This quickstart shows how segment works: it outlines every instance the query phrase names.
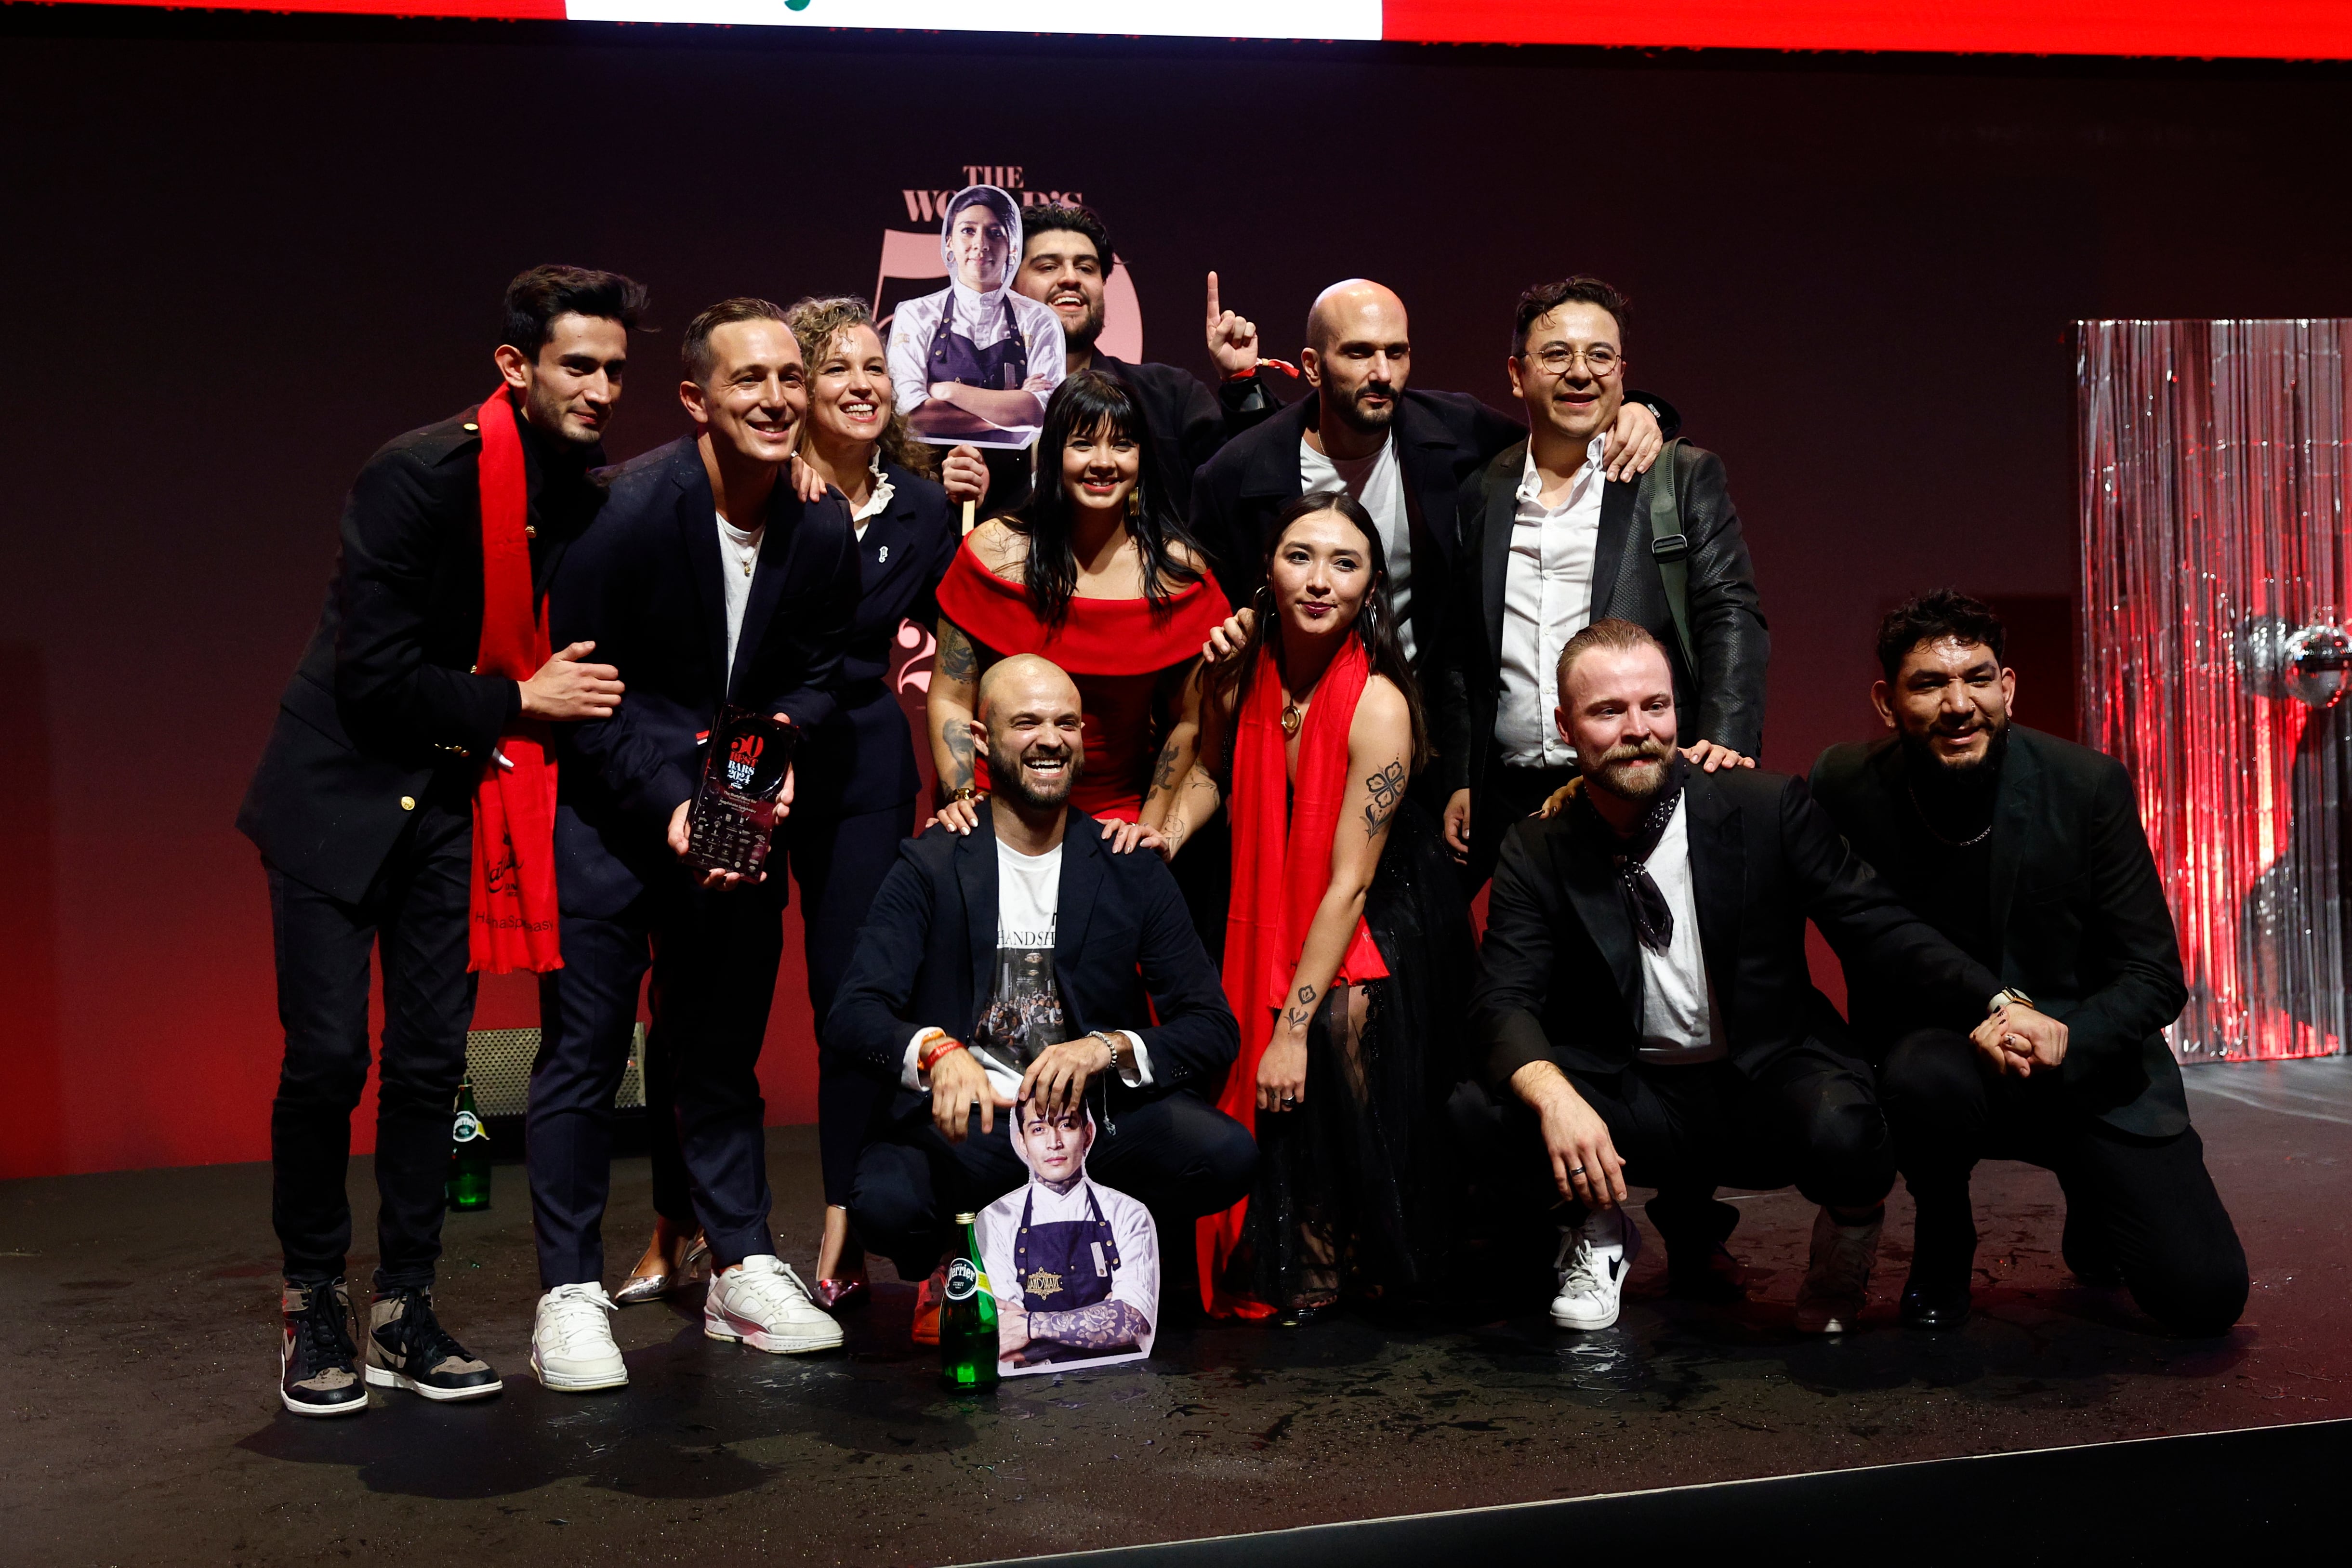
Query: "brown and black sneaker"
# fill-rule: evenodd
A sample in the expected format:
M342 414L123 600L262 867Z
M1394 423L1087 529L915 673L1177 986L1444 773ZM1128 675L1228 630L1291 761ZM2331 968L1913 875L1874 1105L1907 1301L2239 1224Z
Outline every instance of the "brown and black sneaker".
M367 1408L367 1389L353 1364L357 1351L350 1333L349 1301L345 1282L341 1279L309 1284L286 1283L282 1291L281 1400L288 1410L302 1416L327 1416L359 1413Z
M371 1304L365 1375L372 1385L404 1388L435 1401L457 1401L486 1396L501 1391L503 1380L487 1363L472 1356L439 1324L433 1310L430 1289L396 1291L381 1295Z

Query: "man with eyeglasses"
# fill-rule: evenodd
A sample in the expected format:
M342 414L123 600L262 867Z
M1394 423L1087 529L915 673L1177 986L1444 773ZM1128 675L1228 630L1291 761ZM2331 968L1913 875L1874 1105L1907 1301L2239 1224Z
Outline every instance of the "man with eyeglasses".
M1447 646L1434 707L1457 733L1441 739L1447 842L1468 860L1472 888L1490 876L1506 831L1577 775L1577 755L1552 718L1560 703L1555 677L1561 648L1583 627L1610 617L1641 624L1668 650L1685 754L1704 768L1752 765L1760 748L1769 639L1741 528L1717 456L1682 442L1646 476L1610 465L1605 447L1625 399L1624 296L1599 278L1577 277L1528 289L1517 303L1507 375L1528 415L1528 438L1506 448L1469 477L1460 493L1454 604L1446 616ZM1660 533L1666 511L1654 524L1653 486L1673 485L1672 531ZM1668 580L1678 570L1685 580L1678 596Z

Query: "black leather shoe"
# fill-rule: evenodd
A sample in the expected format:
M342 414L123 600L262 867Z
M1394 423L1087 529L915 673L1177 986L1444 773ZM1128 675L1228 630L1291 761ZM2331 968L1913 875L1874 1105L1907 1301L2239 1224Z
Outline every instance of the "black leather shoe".
M1958 1328L1969 1317L1971 1303L1970 1291L1965 1283L1952 1290L1932 1290L1915 1280L1907 1280L1900 1300L1900 1319L1906 1327L1926 1331L1940 1331Z

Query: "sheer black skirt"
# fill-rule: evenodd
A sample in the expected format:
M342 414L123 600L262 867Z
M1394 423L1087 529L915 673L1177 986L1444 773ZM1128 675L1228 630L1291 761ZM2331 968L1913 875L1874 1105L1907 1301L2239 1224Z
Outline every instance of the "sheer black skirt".
M1464 1023L1476 954L1457 872L1432 820L1413 802L1400 810L1367 899L1365 920L1391 975L1362 985L1335 987L1309 1029L1306 1097L1294 1112L1258 1113L1259 1174L1226 1284L1277 1309L1327 1304L1343 1296L1426 1295L1444 1279L1459 1220L1462 1167L1444 1112L1448 1096L1468 1066L1462 1059Z

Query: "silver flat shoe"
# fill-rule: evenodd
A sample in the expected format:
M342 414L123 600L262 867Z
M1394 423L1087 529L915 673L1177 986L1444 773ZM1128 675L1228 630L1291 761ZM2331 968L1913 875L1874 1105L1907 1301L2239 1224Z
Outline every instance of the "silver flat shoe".
M658 1300L698 1283L707 1282L709 1273L709 1249L704 1235L698 1229L686 1242L683 1257L671 1269L633 1274L612 1298L617 1307Z

